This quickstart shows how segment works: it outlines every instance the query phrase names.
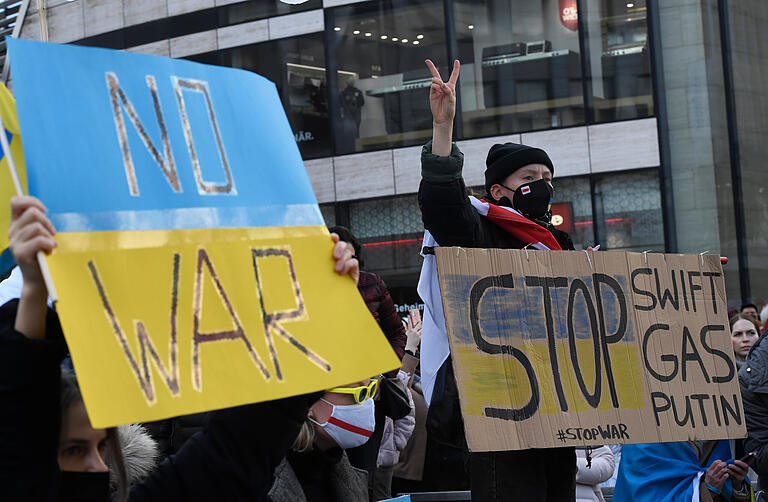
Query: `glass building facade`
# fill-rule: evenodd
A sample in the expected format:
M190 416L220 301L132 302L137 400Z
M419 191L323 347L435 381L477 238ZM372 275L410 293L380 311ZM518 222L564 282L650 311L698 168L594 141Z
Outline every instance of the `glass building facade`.
M728 298L733 307L748 299L766 302L768 272L765 170L760 166L767 155L765 119L768 114L766 47L759 27L768 19L768 3L760 0L672 0L661 2L638 0L311 0L295 6L278 1L194 1L198 8L166 8L165 15L129 24L132 8L123 0L103 0L123 4L123 22L112 29L88 29L85 3L80 34L51 36L56 41L151 52L257 72L275 83L328 224L348 225L363 243L365 268L385 277L398 304L415 303L423 228L418 207L419 147L432 137L428 95L430 75L423 61L429 57L446 78L453 59L461 60L454 138L465 153L465 181L481 193L483 159L492 143L511 141L544 147L555 161L555 224L572 235L577 250L599 243L602 249L698 253L706 250L729 256L725 272ZM77 1L49 5L49 15L73 15Z

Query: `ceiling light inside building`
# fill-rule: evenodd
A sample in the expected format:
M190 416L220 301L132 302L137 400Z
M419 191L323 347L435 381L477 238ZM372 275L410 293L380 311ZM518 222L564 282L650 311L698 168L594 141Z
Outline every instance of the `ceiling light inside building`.
M417 40L415 41L413 41L413 45L419 45L420 42Z
M635 4L630 2L626 4L627 8L632 8L636 5Z
M372 35L372 33L368 32L366 32L365 35L367 37L371 37Z
M391 40L396 42L396 41L400 40L396 37L392 37L392 38Z
M424 38L424 35L422 34L418 34L416 38L420 40Z
M474 25L471 24L466 27L470 30L473 30L474 29Z
M341 29L340 27L334 27L334 31L338 32L342 30Z
M402 43L407 43L408 41L408 39L404 38L402 39L401 40Z
M283 3L291 5L298 5L306 2L309 0L279 0Z
M354 35L358 35L360 34L360 30L354 30L353 33Z
M380 38L382 40L387 40L388 38L388 36L386 35L381 35Z

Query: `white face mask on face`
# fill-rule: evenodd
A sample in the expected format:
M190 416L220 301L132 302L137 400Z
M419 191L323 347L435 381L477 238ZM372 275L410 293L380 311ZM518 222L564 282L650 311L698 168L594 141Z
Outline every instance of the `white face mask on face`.
M321 399L332 407L332 413L327 422L322 424L310 418L308 419L324 429L342 449L349 449L365 444L374 432L375 426L375 410L373 400L369 398L362 403L350 405L335 405L323 399Z

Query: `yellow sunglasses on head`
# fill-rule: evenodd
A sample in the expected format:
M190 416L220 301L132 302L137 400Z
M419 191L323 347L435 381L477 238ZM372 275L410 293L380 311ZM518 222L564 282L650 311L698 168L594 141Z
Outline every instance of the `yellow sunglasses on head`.
M366 400L375 396L378 385L378 379L374 378L368 385L356 387L338 387L327 390L327 392L333 393L348 394L352 396L356 403L360 404Z

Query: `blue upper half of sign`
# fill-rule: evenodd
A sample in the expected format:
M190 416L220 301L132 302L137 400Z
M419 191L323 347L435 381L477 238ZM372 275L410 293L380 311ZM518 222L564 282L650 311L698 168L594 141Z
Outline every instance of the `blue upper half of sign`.
M325 225L274 83L260 76L246 71L148 55L7 38L30 192L43 201L58 232Z

